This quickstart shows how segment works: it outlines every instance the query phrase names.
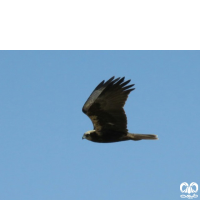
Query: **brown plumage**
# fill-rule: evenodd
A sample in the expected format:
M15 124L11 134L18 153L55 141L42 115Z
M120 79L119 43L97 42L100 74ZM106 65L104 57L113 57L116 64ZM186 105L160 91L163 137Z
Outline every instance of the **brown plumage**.
M127 118L125 112L123 108L126 101L130 92L136 88L132 88L134 84L130 85L126 85L132 80L124 81L125 77L121 78L114 79L114 76L105 82L103 80L94 90L84 105L82 110L91 120L94 126L94 130L88 131L83 135L83 139L87 139L94 142L99 142L103 143L114 142L129 140L153 139L157 139L157 135L134 134L128 133L127 124Z

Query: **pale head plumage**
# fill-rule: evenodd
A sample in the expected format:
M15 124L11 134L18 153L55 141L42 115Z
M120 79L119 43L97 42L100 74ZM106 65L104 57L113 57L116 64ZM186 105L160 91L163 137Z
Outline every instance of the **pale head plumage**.
M95 130L90 130L86 132L85 132L82 138L83 139L92 140L91 136L90 135L90 134L95 132Z

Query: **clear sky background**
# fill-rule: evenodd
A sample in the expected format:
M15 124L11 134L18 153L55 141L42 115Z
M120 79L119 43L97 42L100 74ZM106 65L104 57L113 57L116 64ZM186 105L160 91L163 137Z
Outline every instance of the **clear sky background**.
M92 200L130 200L137 199L141 200L152 199L158 200L163 199L181 199L180 184L184 182L195 182L200 185L200 101L200 51L195 51L0 51L0 103L1 107L0 118L0 200L64 200L69 199ZM112 76L120 77L124 76L135 84L136 89L129 96L125 109L128 119L128 128L131 133L157 134L160 139L156 141L130 141L107 144L94 143L86 140L82 140L83 133L93 128L90 119L82 113L82 106L98 83L108 79Z

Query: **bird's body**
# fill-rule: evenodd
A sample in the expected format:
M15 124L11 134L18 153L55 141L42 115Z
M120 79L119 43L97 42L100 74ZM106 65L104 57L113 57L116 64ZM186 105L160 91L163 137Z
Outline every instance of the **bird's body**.
M124 82L124 77L115 79L112 77L106 82L102 81L95 89L90 96L84 105L82 110L92 121L94 126L94 130L88 131L83 135L83 139L86 139L94 142L105 143L116 142L130 140L153 139L153 140L157 139L157 135L135 134L128 133L127 124L127 120L125 112L123 107L127 99L130 92L136 88L132 88L134 84L126 86L131 80Z
M129 138L125 137L128 135L127 134L123 132L114 131L110 130L103 131L99 134L94 130L90 130L92 131L87 131L85 134L85 139L87 139L94 142L105 143L117 142L126 140Z

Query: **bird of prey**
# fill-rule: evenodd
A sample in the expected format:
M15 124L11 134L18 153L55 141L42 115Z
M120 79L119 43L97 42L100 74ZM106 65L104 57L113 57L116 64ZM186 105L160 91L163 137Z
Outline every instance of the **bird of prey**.
M127 127L127 118L125 112L123 108L130 92L136 88L132 88L135 84L127 85L131 80L124 81L125 77L121 78L116 78L116 80L114 76L107 81L102 81L94 90L84 105L82 110L91 120L95 129L88 131L83 135L82 139L86 139L94 142L103 143L119 142L120 141L132 140L136 141L144 139L157 140L157 135L149 134L141 134L129 133Z

